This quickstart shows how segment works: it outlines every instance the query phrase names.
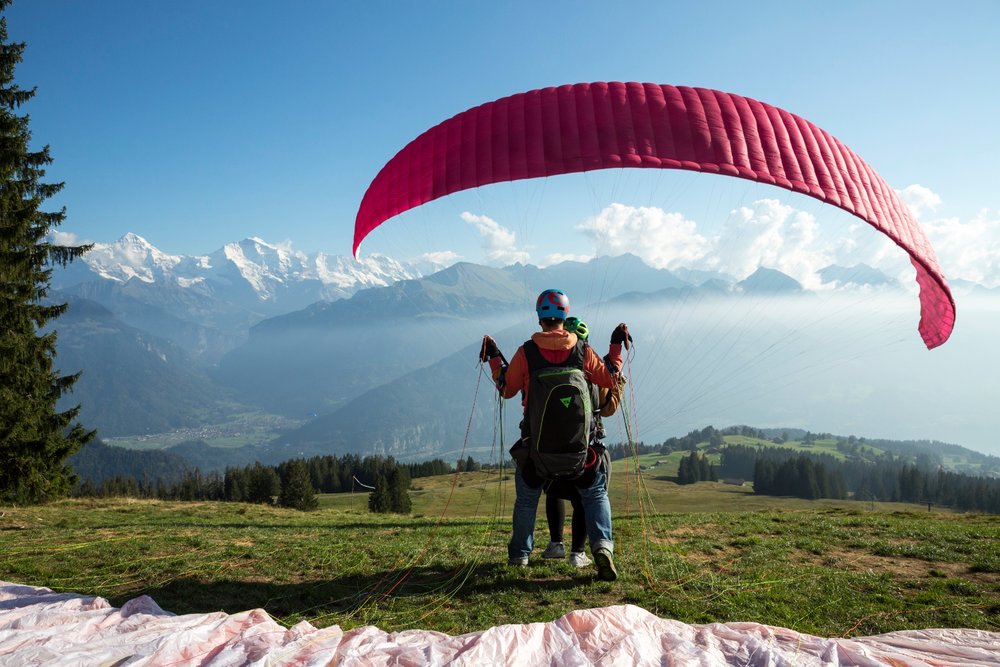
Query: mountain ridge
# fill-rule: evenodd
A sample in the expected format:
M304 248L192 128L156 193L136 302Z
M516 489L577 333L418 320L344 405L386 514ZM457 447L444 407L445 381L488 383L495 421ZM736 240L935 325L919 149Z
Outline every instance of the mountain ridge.
M421 276L419 269L379 254L371 254L360 260L345 256L296 251L286 244L274 245L254 236L230 243L206 255L171 255L163 252L139 235L129 232L113 243L95 243L92 249L67 267L53 272L52 285L58 290L94 280L106 280L121 283L136 280L151 284L172 283L184 288L200 287L212 293L228 294L234 290L249 290L262 305L275 301L296 286L303 286L312 300L344 298L365 287L389 285L399 280Z
M106 279L94 274L59 293L73 296L70 310L88 308L82 298L108 309L101 326L117 335L96 336L95 316L57 321L63 348L86 336L94 349L83 363L85 375L104 376L98 384L81 383L76 399L103 406L109 413L93 424L110 435L142 434L168 425L161 415L142 425L144 407L125 395L129 373L123 363L136 363L135 376L148 376L155 360L139 356L130 340L164 341L143 347L148 355L169 341L188 354L164 354L162 374L177 379L161 390L162 401L188 407L188 395L211 407L223 396L237 407L300 421L336 414L349 425L323 427L362 450L372 446L399 453L445 424L436 422L414 430L378 414L377 403L395 397L439 394L461 402L464 370L475 352L469 344L488 332L504 337L503 346L520 343L533 326L532 300L541 289L560 286L571 295L575 313L583 313L596 333L624 318L643 336L647 351L668 324L668 337L709 335L706 329L683 331L690 313L700 309L715 322L736 313L722 301L757 296L773 300L813 293L782 272L764 266L742 280L700 271L654 269L632 254L597 258L587 262L569 261L545 267L519 264L498 268L462 261L430 274L394 279L390 284L364 287L358 280L349 296L300 304L282 297L282 286L295 281L315 287L320 283L301 268L297 254L253 236L215 251L228 256L226 270L208 281L188 272L186 284L177 271L194 266L200 271L221 260L166 255L137 235L126 235L117 247L100 256ZM875 268L830 266L823 270L830 280L863 294L904 291ZM272 300L261 300L242 261L257 268L251 278L283 277L268 284ZM657 322L641 323L637 314L663 305L673 314ZM743 354L746 341L736 338L714 353ZM725 362L738 371L759 363L749 356L735 364L736 356ZM419 381L421 373L446 387L429 392ZM739 326L756 325L761 313L749 312ZM433 436L438 446L453 447L453 436ZM110 267L116 252L128 261L128 266ZM420 416L419 410L399 420L413 424ZM367 435L353 427L364 422L370 425ZM769 349L799 338L784 336ZM457 349L465 352L439 368ZM775 330L774 323L761 321L761 329ZM791 311L779 311L772 318L787 318ZM676 360L673 368L683 370L686 364ZM181 378L192 378L189 392ZM123 428L125 415L135 427ZM705 354L704 348L692 347L694 353Z

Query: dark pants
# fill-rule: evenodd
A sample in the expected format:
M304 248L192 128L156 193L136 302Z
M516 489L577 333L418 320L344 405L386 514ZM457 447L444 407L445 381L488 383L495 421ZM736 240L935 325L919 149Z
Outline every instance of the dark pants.
M565 508L564 497L569 500L573 508L571 533L572 537L571 552L584 552L587 536L585 515L581 499L575 487L570 486L566 495L553 493L552 487L547 490L546 503L546 514L548 522L551 542L564 542L563 531L565 520Z

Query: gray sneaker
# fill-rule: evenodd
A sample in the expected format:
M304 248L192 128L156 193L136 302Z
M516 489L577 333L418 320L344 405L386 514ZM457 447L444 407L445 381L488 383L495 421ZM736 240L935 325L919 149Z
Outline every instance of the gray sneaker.
M601 548L594 553L594 559L596 564L598 579L605 581L614 581L619 577L613 561L611 552L607 549Z
M592 563L591 559L587 557L586 553L581 551L582 552L571 552L569 558L569 563L576 568L584 568Z
M509 558L508 565L515 567L527 567L529 561L528 557L520 557L518 558Z
M564 544L561 542L549 542L546 548L543 552L541 556L544 559L560 559L564 558L566 554Z

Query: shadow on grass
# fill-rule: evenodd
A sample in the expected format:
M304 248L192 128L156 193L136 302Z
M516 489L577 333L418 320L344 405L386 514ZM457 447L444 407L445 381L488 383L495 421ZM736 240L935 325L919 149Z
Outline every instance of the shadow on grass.
M127 524L129 528L141 528L161 530L168 528L219 529L248 530L275 530L289 532L308 530L339 531L350 531L378 529L386 530L421 529L435 528L439 526L456 527L482 527L482 519L413 519L415 520L356 522L338 522L266 523L253 521L241 522L179 521L166 523L156 522L132 522ZM109 522L105 523L88 524L83 528L90 530L119 529L123 524Z
M503 563L489 562L460 567L428 566L387 570L366 575L352 575L290 583L231 580L209 581L194 577L182 577L121 596L109 598L112 604L119 607L128 600L139 595L149 595L164 610L177 614L206 613L222 610L230 614L261 607L277 619L293 617L297 620L332 615L336 622L373 603L380 606L402 600L405 605L415 604L414 600L433 600L445 596L456 603L470 603L485 596L548 592L556 593L577 588L594 580L594 571L570 571L567 565L536 564L526 569L513 568Z

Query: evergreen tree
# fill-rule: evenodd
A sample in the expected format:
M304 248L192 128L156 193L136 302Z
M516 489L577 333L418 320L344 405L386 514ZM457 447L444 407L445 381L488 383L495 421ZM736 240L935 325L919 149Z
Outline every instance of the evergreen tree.
M375 488L370 492L368 501L369 507L369 511L375 513L388 513L391 509L391 498L387 481L383 475L380 473L375 476L373 487Z
M805 456L801 456L794 460L789 468L790 477L788 483L793 492L789 494L801 498L812 500L820 498L820 492L815 465L811 459Z
M706 457L695 451L691 451L688 456L682 458L679 463L677 479L678 484L692 484L701 481L716 480L715 474Z
M281 489L278 499L278 505L306 511L314 510L319 505L312 485L308 469L304 461L298 459L289 462L284 468L284 473L281 480Z
M678 467L677 479L677 483L683 485L695 483L694 474L691 468L691 463L690 456L687 456L680 459Z
M0 502L38 503L67 494L76 480L66 460L95 435L75 422L80 406L60 412L56 409L58 399L71 388L80 374L61 376L53 368L56 345L56 331L44 331L45 325L65 311L68 305L46 302L53 265L64 266L88 250L90 246L61 246L48 240L52 229L63 222L66 211L48 212L41 210L42 203L60 191L64 184L44 184L45 166L52 162L47 146L37 151L30 150L29 117L16 114L18 109L34 96L35 90L22 90L14 81L15 67L21 62L25 43L9 43L5 18L0 16L0 219ZM10 0L0 0L0 12L7 8Z
M97 496L97 489L95 484L91 480L87 479L82 481L73 491L73 495L76 497L93 497Z
M247 475L245 469L233 468L227 468L225 472L224 481L224 499L228 501L241 502L246 501L247 497Z
M758 495L771 495L775 494L776 463L773 461L760 458L756 460L754 472L753 483L754 493Z
M710 464L705 456L700 456L697 463L698 467L698 481L714 481L715 477Z
M393 513L408 514L411 512L412 508L411 500L408 493L410 482L409 476L401 467L397 467L390 472L388 479L388 483L390 500L390 509Z
M280 479L274 468L257 462L248 471L246 494L246 501L252 503L272 504L274 497L280 494Z

